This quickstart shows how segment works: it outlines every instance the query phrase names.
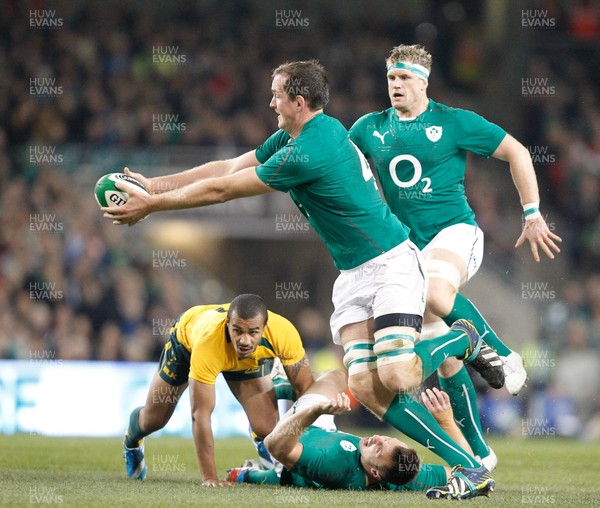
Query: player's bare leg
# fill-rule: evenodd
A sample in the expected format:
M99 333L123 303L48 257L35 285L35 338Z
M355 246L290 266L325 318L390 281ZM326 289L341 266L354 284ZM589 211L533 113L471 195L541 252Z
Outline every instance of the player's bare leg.
M179 386L173 386L164 381L157 372L154 376L148 392L145 404L139 413L139 427L146 436L165 427L172 415L181 396L189 384L185 383Z
M274 428L278 420L278 407L273 384L269 375L258 378L248 379L241 381L227 381L229 387L236 398L242 406L248 418L252 433L252 437L263 466L268 469L272 468L276 466L268 451L264 445L263 440Z
M187 383L175 387L163 380L157 371L154 376L149 388L145 405L134 409L131 414L129 424L124 440L124 455L126 463L126 470L129 478L144 480L147 469L144 457L144 448L143 441L144 437L162 428L167 424L173 413L181 395L187 387Z

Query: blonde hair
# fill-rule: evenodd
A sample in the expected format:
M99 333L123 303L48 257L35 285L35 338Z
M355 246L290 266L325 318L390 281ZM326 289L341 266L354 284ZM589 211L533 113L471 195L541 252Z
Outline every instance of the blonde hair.
M432 63L432 56L422 45L398 45L392 49L389 56L386 60L386 67L399 62L406 62L421 65L430 72Z

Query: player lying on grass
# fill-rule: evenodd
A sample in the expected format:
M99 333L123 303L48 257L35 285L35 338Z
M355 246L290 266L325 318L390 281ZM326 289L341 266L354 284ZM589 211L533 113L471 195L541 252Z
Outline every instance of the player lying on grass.
M291 485L299 487L362 490L373 488L404 491L427 491L429 497L453 497L462 499L488 493L493 490L494 484L488 473L486 481L477 486L471 485L467 492L451 491L449 486L460 478L465 479L459 467L452 471L446 466L420 463L416 451L400 440L391 437L375 435L363 438L337 430L333 417L350 410L350 404L346 393L346 373L341 370L334 370L321 375L304 395L300 397L265 440L268 449L285 467L280 476L273 470L267 471L256 468L236 468L229 471L228 480L240 483ZM434 388L422 392L423 403L448 434L467 449L469 448L455 422L447 394Z
M297 396L301 396L314 380L299 334L294 326L285 318L269 311L261 297L250 294L238 295L230 304L196 306L189 309L180 316L171 329L171 334L162 352L158 370L151 383L145 405L137 408L131 413L129 426L124 441L127 475L133 479L144 479L147 469L144 458L144 437L164 427L168 422L181 395L189 384L192 416L192 432L203 486L219 486L227 483L218 480L215 463L211 416L215 403L215 382L218 374L222 373L229 387L242 406L248 418L261 458L266 461L271 460L261 440L273 430L278 419L278 411L274 388L269 375L274 359L278 357Z

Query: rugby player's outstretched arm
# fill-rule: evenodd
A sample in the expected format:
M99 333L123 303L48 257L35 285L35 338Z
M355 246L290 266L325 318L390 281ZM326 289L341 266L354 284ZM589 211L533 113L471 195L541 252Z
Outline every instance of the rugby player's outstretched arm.
M263 194L275 191L263 182L257 175L254 167L248 167L227 176L197 180L185 186L159 194L146 195L139 192L128 190L129 200L122 206L102 207L105 218L113 219L113 223L119 225L134 225L152 212L186 209L207 206L225 202L233 199ZM124 191L122 182L117 182L116 187Z
M229 175L247 167L256 166L260 163L256 158L255 154L255 150L253 150L231 159L212 161L178 173L150 178L146 177L140 173L132 172L126 167L124 172L142 183L151 194L157 194L180 188L201 179L221 177Z

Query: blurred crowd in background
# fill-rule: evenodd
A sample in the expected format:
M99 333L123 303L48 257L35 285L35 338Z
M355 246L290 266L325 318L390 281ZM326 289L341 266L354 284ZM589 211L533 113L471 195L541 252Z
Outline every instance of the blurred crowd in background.
M172 320L190 305L206 302L188 288L189 270L155 270L146 247L127 240L127 228L116 228L102 218L86 184L96 179L81 177L82 169L43 157L43 146L62 154L69 144L122 150L143 146L216 146L241 152L259 145L275 128L275 116L269 108L271 69L284 60L318 58L328 69L332 99L325 111L349 127L363 114L388 107L384 61L393 44L422 42L434 55L429 95L440 102L473 109L510 130L530 148L539 177L544 215L563 240L560 279L553 282L554 298L540 303L539 351L530 352L532 376L529 389L543 397L566 398L575 418L585 422L600 410L600 64L600 8L596 2L575 1L536 1L509 11L505 37L500 43L484 39L484 2L414 2L397 16L370 11L367 24L360 3L350 2L342 8L310 2L300 9L267 2L145 2L143 8L134 2L56 2L41 8L36 3L5 2L0 24L0 213L0 358L28 359L38 351L52 351L57 358L132 361L157 360ZM473 157L467 181L468 194L486 238L486 264L510 268L529 252L514 249L514 232L507 227L507 217L519 219L518 199L505 167ZM526 28L522 21L536 9L546 28ZM156 129L156 115L167 115L180 129ZM528 42L526 48L511 45L506 36L517 33ZM524 75L542 88L529 93L522 88ZM523 416L523 400L509 399L505 402ZM554 362L551 369L535 370L544 355ZM284 28L277 20L296 19L297 28ZM510 95L510 108L495 104L496 98ZM565 435L580 433L581 425L569 424ZM35 27L44 16L54 27ZM488 427L506 430L502 423L490 421ZM307 344L311 351L319 349L316 342Z

